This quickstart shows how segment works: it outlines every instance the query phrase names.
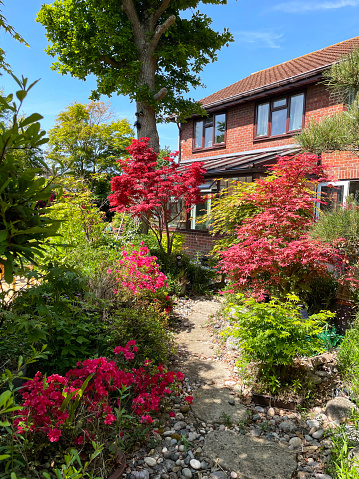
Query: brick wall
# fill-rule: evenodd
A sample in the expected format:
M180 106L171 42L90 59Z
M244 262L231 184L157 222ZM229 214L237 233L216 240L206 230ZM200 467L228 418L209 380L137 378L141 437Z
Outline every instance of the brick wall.
M182 125L181 140L181 160L192 159L244 151L286 145L294 140L292 136L287 136L277 139L272 139L254 140L253 135L255 111L256 102L251 102L230 108L227 112L227 129L226 144L224 148L207 149L201 152L192 153L193 121L189 121ZM343 105L340 101L338 95L332 94L321 84L317 84L308 87L306 97L306 105L305 124L312 118L319 120L336 112L343 111Z
M214 237L203 231L181 231L185 238L185 241L183 245L183 251L190 256L194 257L198 252L201 256L208 255L213 247L214 243Z
M293 137L287 136L279 139L254 141L253 136L255 109L256 102L250 102L228 109L227 114L227 129L226 144L224 148L207 149L201 152L192 153L193 121L182 125L181 140L181 159L185 160L245 151L285 145L295 141ZM344 107L338 95L331 93L321 83L307 87L306 102L305 124L307 125L311 118L318 121L329 115L343 111ZM349 153L343 152L336 152L323 155L323 163L331 166L329 170L334 179L340 180L347 179L359 179L359 158ZM213 238L205 232L183 232L186 238L184 245L189 255L194 256L198 251L202 255L210 253L213 243Z

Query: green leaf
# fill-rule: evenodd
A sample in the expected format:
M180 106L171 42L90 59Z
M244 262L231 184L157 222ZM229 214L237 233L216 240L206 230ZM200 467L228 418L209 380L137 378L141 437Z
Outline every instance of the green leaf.
M0 455L0 461L6 459L7 459L11 456L7 454L3 455Z
M22 102L26 96L27 94L28 93L24 90L20 90L16 92L16 95L18 99Z
M32 124L44 118L43 117L43 116L37 113L33 113L28 117L24 119L24 120L20 122L19 127L23 128L24 127L30 124Z
M9 400L12 396L12 392L9 390L7 390L1 394L0 397L0 406L2 406L6 405L9 401Z

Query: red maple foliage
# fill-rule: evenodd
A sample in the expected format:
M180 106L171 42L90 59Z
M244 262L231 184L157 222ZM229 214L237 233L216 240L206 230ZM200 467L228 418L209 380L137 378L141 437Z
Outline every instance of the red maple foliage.
M138 140L133 140L131 145L127 149L133 157L128 160L118 160L124 173L111 179L111 193L108 198L113 211L130 213L132 216L141 218L154 232L161 249L164 249L162 240L165 233L167 240L167 253L171 254L173 242L173 232L170 231L169 224L180 215L181 211L176 206L181 200L187 210L202 201L199 185L204 181L204 172L203 163L199 162L186 167L181 166L172 158L164 158L161 166L157 160L158 155L153 149L148 147L149 138L142 138Z
M319 161L316 155L301 154L294 157L279 157L277 163L269 168L272 172L269 176L256 182L257 186L249 198L260 212L244 220L237 232L239 243L221 253L221 270L227 273L232 282L234 290L251 290L260 297L269 291L281 296L290 292L299 294L308 287L308 282L312 277L329 275L328 265L338 266L343 260L336 249L311 238L308 234L310 227L315 220L314 209L316 200L314 187L318 182L327 180L323 167L319 165Z

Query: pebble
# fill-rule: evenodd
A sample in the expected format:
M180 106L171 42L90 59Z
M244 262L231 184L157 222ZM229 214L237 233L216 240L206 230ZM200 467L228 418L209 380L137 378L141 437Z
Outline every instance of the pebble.
M264 413L265 411L263 407L259 406L255 406L255 410L259 412L260 413Z
M201 468L201 464L200 461L199 461L195 459L191 459L190 461L190 465L193 469L198 470Z
M288 420L286 421L284 421L279 424L279 429L286 432L292 432L296 430L296 426L292 421Z
M178 431L182 429L186 428L187 423L183 421L179 421L175 423L174 426L173 425L175 431Z
M302 443L301 439L298 437L294 437L290 439L289 442L290 445L294 447L292 448L297 448L301 447Z
M182 474L185 478L190 479L192 478L192 473L190 469L188 468L183 468L182 470Z
M227 475L222 471L215 471L211 473L209 477L212 479L227 479Z
M156 459L155 459L151 457L146 457L145 456L144 461L148 466L153 467L157 464L157 463Z
M310 420L307 420L307 424L310 429L315 428L317 428L317 430L320 426L320 424L318 420L314 419Z
M265 408L261 406L248 406L248 421L244 424L228 426L217 423L204 423L194 417L188 404L182 404L184 395L194 395L195 389L211 382L193 381L186 377L183 384L184 394L175 398L175 403L172 408L176 414L175 418L167 418L165 425L160 425L160 434L154 435L158 445L152 449L139 449L126 471L127 479L190 479L200 477L204 479L240 479L235 471L215 470L219 467L210 459L204 456L202 449L206 434L212 431L234 430L237 434L260 436L274 443L280 443L283 447L296 453L298 463L295 477L299 479L333 479L330 475L322 473L323 465L330 455L331 441L323 436L329 420L324 414L324 407L312 408L308 421L299 422L302 414L272 407ZM243 394L245 387L237 382L233 382L232 392L237 390ZM234 396L227 401L235 407L237 400Z
M323 437L324 433L325 432L321 429L316 431L312 434L312 437L319 440Z

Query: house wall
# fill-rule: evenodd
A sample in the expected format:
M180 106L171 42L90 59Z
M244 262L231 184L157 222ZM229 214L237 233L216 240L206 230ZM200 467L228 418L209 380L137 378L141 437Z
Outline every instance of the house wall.
M226 146L208 149L197 152L192 152L193 138L193 119L182 125L181 138L181 161L225 154L285 145L295 141L293 136L287 135L283 137L275 139L265 139L255 140L253 136L256 101L241 104L235 107L231 107L227 112ZM339 100L338 95L332 94L321 84L316 84L311 86L307 87L305 115L305 125L311 118L319 120L336 112L343 111L343 105Z
M185 253L192 257L193 257L198 253L202 256L208 255L213 247L214 243L214 238L207 232L191 231L181 232L182 235L184 232L185 240L182 249Z
M193 138L193 119L182 125L181 138L181 161L225 154L236 153L251 150L287 145L295 141L294 136L287 135L282 138L254 140L255 101L228 108L227 113L226 143L224 147L207 149L197 152L192 152ZM307 87L306 92L305 117L305 126L311 119L320 120L327 116L342 111L345 107L337 94L333 94L325 88L323 84L318 83ZM329 170L334 179L359 179L359 158L349 153L335 152L330 154L323 154L323 163L330 166ZM185 234L185 240L184 247L189 255L194 256L198 251L202 255L208 254L213 244L213 238L206 232L192 231L194 232L180 232Z

